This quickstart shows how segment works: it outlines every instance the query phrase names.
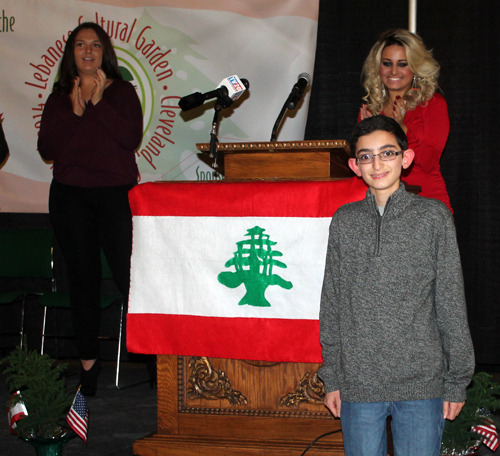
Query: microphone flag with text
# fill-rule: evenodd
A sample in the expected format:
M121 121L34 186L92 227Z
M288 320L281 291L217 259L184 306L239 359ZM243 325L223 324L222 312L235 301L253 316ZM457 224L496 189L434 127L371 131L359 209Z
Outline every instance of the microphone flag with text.
M228 107L244 93L249 87L249 83L247 79L240 79L237 75L233 75L222 80L218 87L214 90L205 93L197 92L181 98L178 103L179 107L184 111L192 109L202 105L207 100L217 98L214 108L214 115L210 132L210 141L209 156L214 159L212 166L217 169L217 144L218 142L217 133L219 121L219 117L221 110Z
M249 87L249 83L247 79L240 79L237 75L233 75L222 80L216 89L205 93L197 92L185 96L180 99L178 105L184 111L190 110L202 105L206 101L215 98L217 98L222 108L227 108L245 92Z

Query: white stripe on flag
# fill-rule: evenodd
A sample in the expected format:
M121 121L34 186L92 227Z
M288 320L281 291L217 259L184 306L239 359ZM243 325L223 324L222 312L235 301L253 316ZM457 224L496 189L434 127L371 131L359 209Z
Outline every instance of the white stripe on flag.
M67 419L68 423L70 423L72 428L81 438L85 439L84 435L85 436L87 431L87 427L84 421L86 419L84 419L80 417L76 417L72 414L68 415Z
M472 428L473 431L483 436L482 442L489 448L494 452L499 446L498 436L496 428L494 424L490 425L479 425ZM491 422L490 420L487 421Z

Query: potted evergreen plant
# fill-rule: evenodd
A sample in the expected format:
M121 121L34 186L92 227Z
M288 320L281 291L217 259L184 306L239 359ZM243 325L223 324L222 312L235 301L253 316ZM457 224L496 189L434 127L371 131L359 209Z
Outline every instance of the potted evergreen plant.
M28 350L25 343L23 348L17 347L1 362L6 365L4 371L8 388L13 395L7 404L9 411L19 404L24 404L28 414L15 422L15 433L21 438L35 447L37 455L61 455L65 442L77 435L66 425L66 418L73 400L66 390L65 380L62 373L66 366L61 364L56 366L54 362L48 355L41 355L37 352Z
M500 409L500 384L496 382L492 381L492 376L484 372L481 372L474 375L471 383L467 390L467 399L464 406L457 418L453 421L446 421L441 450L441 456L458 456L473 455L481 443L483 437L473 428L482 425L489 425L494 424L498 430L498 423L495 422L493 412Z

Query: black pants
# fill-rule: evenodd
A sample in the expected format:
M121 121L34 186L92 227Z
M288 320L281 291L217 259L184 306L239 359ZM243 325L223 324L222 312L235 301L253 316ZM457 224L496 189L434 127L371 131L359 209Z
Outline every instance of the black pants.
M96 359L99 353L98 337L100 324L100 300L102 275L100 251L102 247L119 291L127 299L129 290L132 237L132 218L128 198L128 192L134 185L109 187L87 188L66 185L53 180L50 191L49 208L51 223L64 255L69 284L72 317L80 358L86 360Z

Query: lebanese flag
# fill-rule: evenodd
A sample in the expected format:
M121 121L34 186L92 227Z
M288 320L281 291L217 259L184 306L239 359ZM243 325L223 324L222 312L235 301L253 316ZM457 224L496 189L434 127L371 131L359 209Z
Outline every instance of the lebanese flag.
M319 309L330 222L335 211L343 204L364 199L367 187L359 178L351 178L334 181L250 182L218 182L148 183L137 186L128 193L133 216L133 249L131 263L131 281L127 322L127 347L130 352L154 354L169 354L283 362L322 362L319 339Z
M10 405L8 408L8 420L10 432L13 434L17 434L16 429L17 425L17 421L24 417L28 415L28 411L23 401L21 399L20 401L11 407ZM12 402L15 396L21 397L20 391L16 391L11 398L10 402Z

